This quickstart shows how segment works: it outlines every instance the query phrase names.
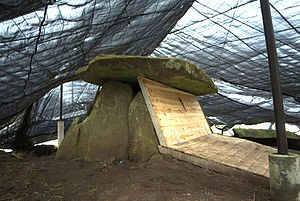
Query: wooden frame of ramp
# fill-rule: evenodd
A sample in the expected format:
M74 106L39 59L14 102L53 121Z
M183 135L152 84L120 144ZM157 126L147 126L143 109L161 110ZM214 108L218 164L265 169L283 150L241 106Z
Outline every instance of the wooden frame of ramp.
M234 174L238 173L267 177L269 176L269 172L268 155L276 152L276 149L256 143L241 139L213 134L199 103L196 97L191 94L142 77L138 77L138 81L140 86L149 112L160 144L159 149L161 153L169 154L176 158L196 165L227 174Z

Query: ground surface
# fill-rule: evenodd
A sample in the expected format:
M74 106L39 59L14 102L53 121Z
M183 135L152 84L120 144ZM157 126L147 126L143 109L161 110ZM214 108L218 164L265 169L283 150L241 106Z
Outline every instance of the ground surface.
M270 200L267 182L224 175L205 169L182 162L167 156L164 157L160 156L153 157L148 163L135 163L125 162L121 164L118 162L114 162L107 166L100 162L94 162L90 163L79 161L55 161L54 156L25 159L24 160L15 158L0 151L0 201L47 201L45 200L57 201L61 200L68 201L94 201L98 200L121 201L166 201L164 200L185 201L189 200L210 201L227 200L231 201Z

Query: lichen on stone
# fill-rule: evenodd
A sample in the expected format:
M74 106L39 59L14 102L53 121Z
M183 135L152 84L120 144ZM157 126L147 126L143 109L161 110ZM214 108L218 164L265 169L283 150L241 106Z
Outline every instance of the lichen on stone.
M154 154L159 154L158 147L159 143L153 125L151 118L141 91L137 93L137 94L130 104L128 115L129 133L129 148L128 152L130 161L139 162L144 162L149 160L151 156L156 155Z
M138 56L116 55L99 55L92 60L88 65L80 69L76 73L77 77L87 82L100 85L104 81L116 80L131 83L137 83L137 77L140 76L148 78L178 89L197 95L202 95L216 93L217 89L210 77L206 74L197 66L182 59L174 58L155 58Z
M233 129L234 132L236 136L238 136L242 138L276 138L276 132L275 130L265 129ZM297 134L287 131L286 130L286 135L288 139L299 140L300 142L300 136L296 135Z
M126 160L128 157L128 111L129 105L133 97L133 92L131 86L127 84L115 81L103 83L101 92L95 97L94 104L89 115L80 123L77 120L73 122L72 126L68 129L67 134L58 151L56 158L68 160L77 158L88 161L102 161L108 158L113 157L119 160Z

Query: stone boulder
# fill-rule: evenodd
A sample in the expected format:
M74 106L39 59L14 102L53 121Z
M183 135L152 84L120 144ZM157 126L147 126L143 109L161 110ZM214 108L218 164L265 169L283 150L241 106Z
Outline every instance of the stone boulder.
M152 123L151 118L141 91L135 96L135 97L130 104L128 115L129 133L129 148L128 152L130 161L139 162L143 162L148 161L150 157L154 155L159 153L158 148L159 143Z
M80 69L76 72L77 77L87 82L99 85L105 81L112 80L117 80L132 83L137 83L137 77L140 76L151 79L175 88L188 92L197 96L202 95L216 93L217 89L210 77L203 72L199 67L182 59L174 58L156 58L137 56L113 55L99 55L90 62L87 66Z
M77 118L67 132L66 136L57 152L56 159L71 159L76 158L91 161L102 161L109 158L114 157L118 160L123 160L128 158L128 111L130 103L133 97L133 92L130 85L115 81L110 81L112 82L103 83L101 91L96 97L92 108L89 114L83 122L79 123Z
M275 130L265 129L243 129L239 128L241 129L233 129L234 135L236 137L245 139L269 146L277 146L276 138L277 138ZM292 132L286 131L286 135L288 144L288 148L296 150L300 150L300 136Z
M68 129L65 135L64 139L59 148L56 154L56 158L59 159L66 160L70 160L76 158L78 158L78 150L82 150L82 148L78 147L79 142L79 138L80 132L79 133L80 124L80 120L78 116L77 118L75 118L71 125Z

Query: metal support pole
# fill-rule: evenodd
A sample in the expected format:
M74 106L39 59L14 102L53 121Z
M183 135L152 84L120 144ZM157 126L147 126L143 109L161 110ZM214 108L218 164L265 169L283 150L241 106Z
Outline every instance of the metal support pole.
M285 120L283 102L281 87L280 79L280 75L278 61L276 48L274 34L270 9L269 0L260 0L262 14L263 18L264 30L268 55L268 59L270 72L271 82L272 87L273 101L275 114L277 141L278 154L284 155L288 154L288 150L286 134L285 129Z

